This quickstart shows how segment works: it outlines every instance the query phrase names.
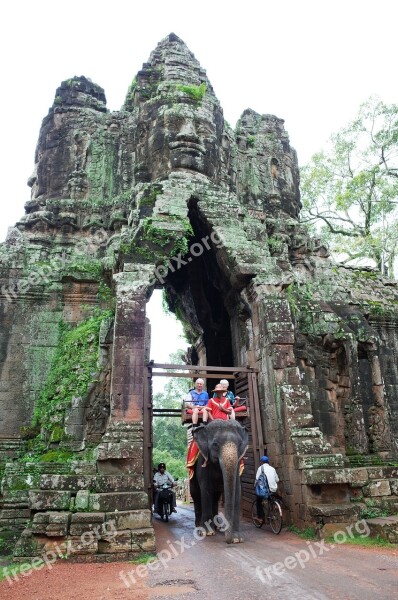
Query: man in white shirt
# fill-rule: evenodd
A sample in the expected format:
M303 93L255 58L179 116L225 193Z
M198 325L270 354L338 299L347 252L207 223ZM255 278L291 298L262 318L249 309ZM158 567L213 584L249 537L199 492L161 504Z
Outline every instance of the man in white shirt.
M277 492L277 485L279 481L279 478L274 467L269 464L269 458L266 456L262 456L260 460L261 464L258 469L256 475L256 483L260 477L260 476L263 471L266 476L268 481L268 485L271 492ZM263 520L265 515L262 504L262 498L256 496L257 506L257 515L259 519Z

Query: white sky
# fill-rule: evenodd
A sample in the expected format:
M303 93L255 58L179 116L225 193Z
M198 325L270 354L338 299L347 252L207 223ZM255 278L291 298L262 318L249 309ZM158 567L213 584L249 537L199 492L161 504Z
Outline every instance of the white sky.
M61 4L50 0L14 0L2 3L0 10L1 27L0 50L2 60L0 105L2 117L1 162L0 241L4 240L7 231L24 213L23 205L31 197L26 182L33 169L35 148L41 123L53 101L56 89L63 80L83 74L104 88L109 110L120 109L131 81L161 39L171 32L181 37L205 69L224 110L224 116L233 127L243 110L249 107L260 113L272 113L284 119L291 143L298 153L299 164L303 164L325 145L327 138L354 117L361 103L374 93L388 103L398 103L397 64L398 1L394 0L250 0L226 3L209 0L192 3L182 0L135 2L131 0L70 0Z

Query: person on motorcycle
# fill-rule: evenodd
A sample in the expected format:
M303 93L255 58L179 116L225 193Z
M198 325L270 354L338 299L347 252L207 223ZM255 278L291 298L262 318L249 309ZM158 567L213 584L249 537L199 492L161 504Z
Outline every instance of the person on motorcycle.
M173 487L177 485L174 480L170 473L166 471L166 467L165 463L159 463L158 467L158 471L154 475L153 479L154 493L154 508L155 512L158 512L158 505L159 491L163 485L169 483ZM173 512L177 512L176 507L176 495L174 491L172 491L173 497Z

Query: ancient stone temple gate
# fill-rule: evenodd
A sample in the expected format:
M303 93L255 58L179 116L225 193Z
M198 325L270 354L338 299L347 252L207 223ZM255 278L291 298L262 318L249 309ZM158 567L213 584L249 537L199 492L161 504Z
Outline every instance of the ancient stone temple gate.
M281 491L296 525L315 524L323 533L357 518L370 505L393 515L398 509L397 444L398 429L397 284L368 269L350 269L334 264L319 241L310 237L299 220L300 202L298 163L281 119L245 110L233 131L229 126L204 70L182 41L172 33L160 42L131 84L120 112L108 112L103 89L82 76L63 81L40 131L26 212L0 247L0 458L2 466L1 537L15 545L15 557L34 557L64 541L72 543L74 555L85 561L121 559L155 547L144 474L150 466L144 452L144 402L151 333L145 306L154 288L163 288L167 304L182 322L191 345L190 364L250 368L257 371L261 425L267 450L281 477Z

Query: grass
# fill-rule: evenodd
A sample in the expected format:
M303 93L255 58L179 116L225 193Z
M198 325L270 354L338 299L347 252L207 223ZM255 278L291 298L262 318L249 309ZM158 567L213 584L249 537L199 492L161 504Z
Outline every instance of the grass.
M151 559L156 558L156 554L154 553L144 553L129 561L130 563L135 564L145 564Z
M28 563L10 563L10 564L6 566L0 567L0 582L4 581L5 580L7 575L12 578L16 575L17 575L22 572L21 571L26 573L27 571L26 567Z
M304 539L318 539L319 537L315 528L313 527L308 527L302 530L297 527L297 526L293 524L288 527L289 531L295 534Z
M398 544L391 543L383 538L379 536L375 537L363 537L359 535L355 535L352 537L347 536L347 539L343 542L338 541L340 545L353 545L365 547L381 547L385 548L398 549ZM329 543L335 543L335 540L333 536L326 537L325 541Z

